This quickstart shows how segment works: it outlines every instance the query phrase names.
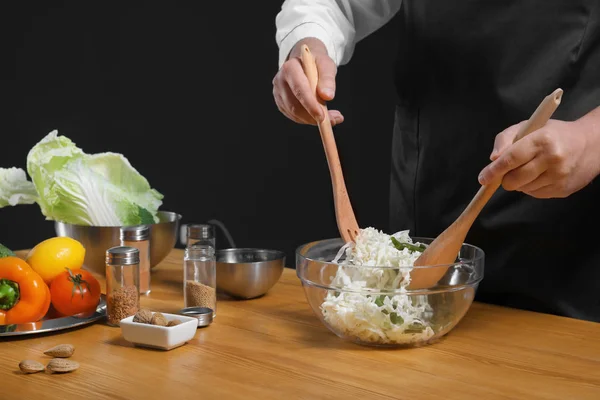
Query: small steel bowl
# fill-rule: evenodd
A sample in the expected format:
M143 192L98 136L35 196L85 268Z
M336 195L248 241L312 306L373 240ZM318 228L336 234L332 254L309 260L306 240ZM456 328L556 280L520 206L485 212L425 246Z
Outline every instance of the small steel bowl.
M216 269L217 290L233 297L243 299L252 299L266 294L280 278L285 266L285 253L275 250L251 248L232 248L217 250L216 255Z
M198 320L198 327L203 327L207 326L211 324L213 320L213 311L211 308L203 307L188 307L180 310L180 314L185 316L197 318Z

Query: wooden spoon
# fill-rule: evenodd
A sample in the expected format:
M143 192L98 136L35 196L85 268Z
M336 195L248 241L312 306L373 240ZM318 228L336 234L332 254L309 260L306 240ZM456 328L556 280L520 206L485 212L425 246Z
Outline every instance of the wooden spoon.
M455 263L457 256L471 226L482 209L501 184L502 178L495 182L482 186L469 204L459 217L428 246L414 263L415 266L449 265ZM545 97L536 110L514 138L513 143L544 126L561 102L563 91L559 88L549 95ZM410 289L422 289L434 286L446 272L448 267L414 269L411 273L411 280Z
M317 121L329 167L332 182L333 190L334 203L338 228L342 238L346 243L354 241L359 232L359 227L353 211L346 187L331 124L325 103L318 95L316 90L318 81L318 72L314 58L307 45L303 45L301 49L301 58L304 71L308 78L311 89L317 98L322 107L325 117L323 121Z

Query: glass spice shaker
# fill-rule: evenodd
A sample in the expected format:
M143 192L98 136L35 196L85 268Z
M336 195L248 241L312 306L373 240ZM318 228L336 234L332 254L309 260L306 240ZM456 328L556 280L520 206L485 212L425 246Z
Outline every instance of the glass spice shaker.
M150 228L146 225L140 225L136 226L121 227L120 234L121 246L127 246L137 248L139 251L139 273L140 271L139 284L140 294L148 295L151 291L150 285L151 283L150 244Z
M215 236L215 230L213 225L207 224L188 224L187 227L187 247L194 245L194 244L207 245L211 246L214 249L216 249Z
M119 326L122 319L135 315L140 308L139 295L139 249L127 246L118 246L110 248L106 252L106 285L107 321L110 326Z
M208 245L196 244L191 246L186 247L184 257L184 307L205 307L213 310L213 319L216 315L216 260L213 246Z

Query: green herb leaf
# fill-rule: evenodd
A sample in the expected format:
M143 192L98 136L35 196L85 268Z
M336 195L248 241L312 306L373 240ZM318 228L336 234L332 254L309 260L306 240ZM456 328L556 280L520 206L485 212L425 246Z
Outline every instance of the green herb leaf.
M390 321L394 324L403 324L404 322L403 318L396 313L394 312L390 314Z
M375 303L377 306L382 307L384 304L384 299L388 296L382 295L381 295L376 298Z
M416 245L408 243L399 242L395 237L391 237L392 244L393 244L396 249L401 251L405 249L406 248L413 252L422 252L427 248L422 244Z
M425 328L426 327L419 323L411 323L407 328L405 331L405 333L422 333Z

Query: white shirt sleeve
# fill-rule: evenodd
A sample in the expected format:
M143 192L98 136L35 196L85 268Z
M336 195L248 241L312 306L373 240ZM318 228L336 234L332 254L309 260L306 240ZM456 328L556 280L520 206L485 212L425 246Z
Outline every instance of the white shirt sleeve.
M387 23L398 11L401 5L401 0L285 0L282 5L281 10L276 17L276 40L279 47L279 68L285 62L293 46L300 40L307 37L313 37L322 41L325 45L329 55L337 65L346 64L351 58L354 50L355 44Z

